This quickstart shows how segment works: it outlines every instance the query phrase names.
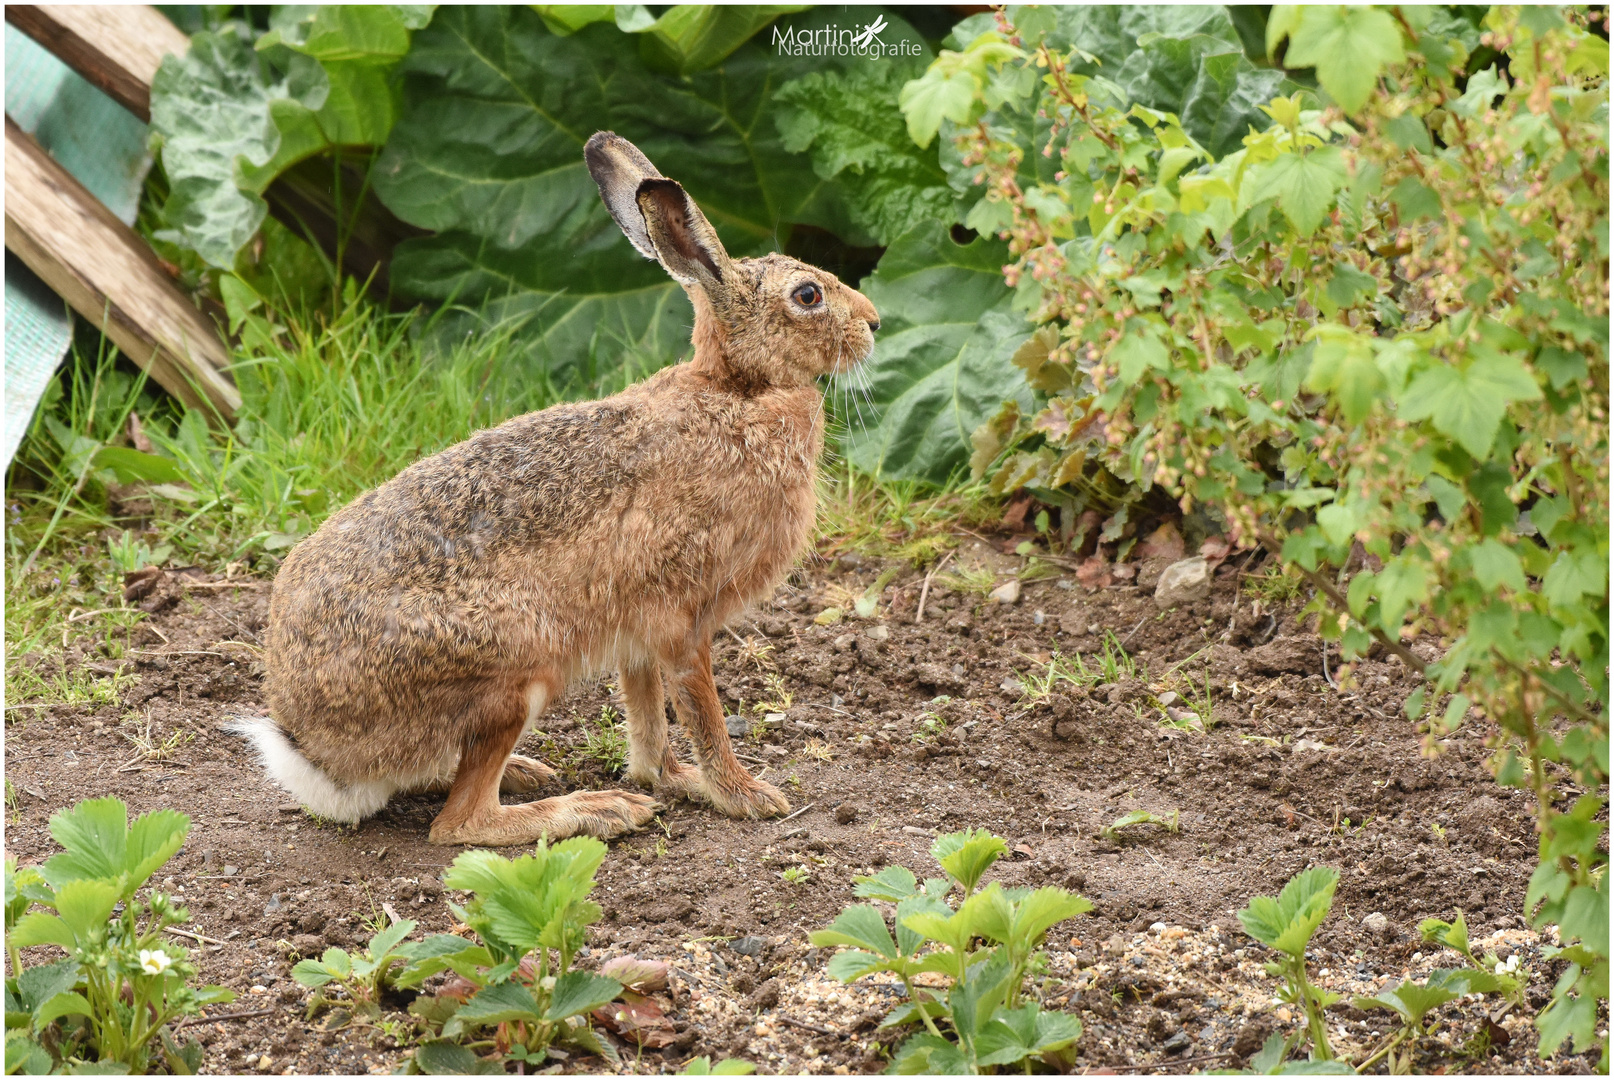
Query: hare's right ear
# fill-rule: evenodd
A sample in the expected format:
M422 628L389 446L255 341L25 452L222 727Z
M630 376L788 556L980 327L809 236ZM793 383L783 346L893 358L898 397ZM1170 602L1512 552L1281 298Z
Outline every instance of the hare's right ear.
M607 208L632 245L647 259L660 259L647 231L645 221L637 200L638 187L645 179L662 178L658 170L632 143L609 131L600 131L590 138L585 147L585 161Z

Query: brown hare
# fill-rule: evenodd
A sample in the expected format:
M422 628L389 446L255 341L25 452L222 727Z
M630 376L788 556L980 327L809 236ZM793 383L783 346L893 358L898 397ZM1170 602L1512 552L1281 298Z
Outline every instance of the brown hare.
M395 792L447 786L447 802L429 832L437 844L514 845L582 833L608 837L644 825L657 807L651 797L626 791L578 792L518 805L502 805L499 792L530 792L555 774L512 748L571 681L618 669L629 729L628 778L664 796L703 799L730 816L760 818L790 810L783 794L748 774L732 750L710 664L711 636L750 603L771 593L803 549L815 520L815 481L825 419L816 377L850 368L871 353L879 316L868 299L824 271L780 255L733 260L693 200L627 140L605 131L588 140L584 157L610 212L639 253L657 260L685 289L694 307L693 356L605 400L559 405L510 420L416 464L336 513L289 555L274 582L267 635L267 717L239 721L272 778L314 813L348 823L377 812ZM668 742L663 685L693 745L696 765L678 762Z

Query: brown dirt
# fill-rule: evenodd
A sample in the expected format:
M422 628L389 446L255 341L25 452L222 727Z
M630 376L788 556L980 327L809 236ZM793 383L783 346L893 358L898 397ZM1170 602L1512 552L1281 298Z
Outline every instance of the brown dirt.
M1316 937L1313 969L1325 984L1359 993L1455 959L1417 944L1417 920L1463 909L1474 934L1534 968L1530 1004L1544 1005L1556 972L1519 916L1535 850L1526 803L1484 771L1484 721L1471 720L1427 758L1400 707L1414 682L1395 659L1365 661L1344 693L1325 682L1322 647L1295 599L1273 611L1239 590L1239 555L1220 567L1211 598L1161 614L1147 591L1125 581L1091 593L1069 577L1027 583L1017 605L1000 605L933 581L923 623L914 625L919 576L899 573L878 619L817 626L814 616L875 580L880 563L851 556L800 571L773 601L720 640L717 681L736 715L789 691L783 722L744 739L740 751L802 811L786 822L736 823L691 804L669 807L654 828L614 843L598 878L604 920L591 931L592 961L624 952L673 961L673 1046L624 1056L624 1071L670 1071L695 1054L747 1056L764 1072L881 1072L889 1035L873 1028L893 998L890 987L833 984L805 937L852 902L851 877L893 862L935 874L927 849L935 832L980 826L1006 837L1015 853L990 875L1009 884L1062 884L1092 899L1096 910L1052 931L1044 999L1081 1014L1080 1068L1203 1069L1241 1060L1268 1030L1295 1028L1233 912L1310 864L1334 865L1343 875L1333 914ZM189 1028L207 1044L207 1072L388 1072L407 1052L374 1027L328 1031L303 1019L304 992L288 977L296 953L361 943L385 905L432 933L453 925L438 876L456 852L425 843L439 799L402 796L374 819L343 829L309 819L266 781L222 721L262 710L259 653L268 586L199 588L196 577L168 577L139 602L151 612L114 663L81 638L61 654L17 659L51 672L79 664L119 681L116 705L19 710L7 730L6 771L19 800L7 816L6 852L28 864L50 855L49 814L82 798L116 793L136 811L175 806L194 819L188 843L158 877L189 904L197 933L224 942L194 949L205 976L242 995L229 1012L269 1009L270 1014ZM1421 1067L1474 1072L1583 1071L1591 1058L1536 1059L1526 1010L1486 1020L1494 1001L1453 1003L1421 1050ZM611 691L604 682L574 688L521 748L558 766L568 788L615 784L587 743ZM1093 660L1104 629L1121 639L1149 675L1028 701L1015 684L1055 650ZM1214 723L1210 732L1164 728L1158 694L1200 694L1208 671ZM1146 827L1116 842L1096 830L1134 808L1181 816L1179 833ZM1340 1007L1337 1028L1344 1049L1374 1045L1387 1020ZM1009 578L1021 562L972 539L956 561ZM131 743L148 725L154 740L181 739L169 760L147 761ZM1389 918L1385 932L1370 934L1361 921L1375 911ZM598 1071L594 1058L567 1067Z

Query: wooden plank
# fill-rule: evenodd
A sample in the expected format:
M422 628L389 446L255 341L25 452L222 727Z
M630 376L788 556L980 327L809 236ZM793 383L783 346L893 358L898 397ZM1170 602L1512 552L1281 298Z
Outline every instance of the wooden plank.
M240 394L222 372L229 359L217 330L173 284L143 240L121 222L7 117L5 123L5 245L91 324L101 328L131 360L148 371L154 380L191 406L208 408L229 422L240 405Z
M151 82L165 54L185 55L190 39L153 7L142 5L7 5L5 19L43 45L46 49L144 121L149 123Z

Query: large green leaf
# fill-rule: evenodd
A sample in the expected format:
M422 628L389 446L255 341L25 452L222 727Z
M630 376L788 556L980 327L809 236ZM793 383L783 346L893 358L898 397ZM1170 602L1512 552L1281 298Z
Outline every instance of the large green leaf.
M656 265L638 256L611 220L584 165L581 148L594 131L611 128L637 144L663 173L683 183L713 223L732 256L758 255L788 242L792 224L812 225L857 242L868 239L853 224L838 188L815 176L807 156L788 150L772 119L774 93L783 82L812 71L839 68L845 61L779 56L757 41L742 45L718 67L680 78L655 72L640 62L615 26L594 23L564 37L549 32L538 13L519 7L445 7L417 38L403 66L405 108L376 170L376 191L395 215L438 235L407 242L396 251L391 280L400 291L422 299L484 303L481 319L525 319L509 359L564 394L598 393L662 365L686 350L691 312L683 293ZM447 320L443 332L460 335L466 324Z
M1400 415L1407 420L1429 419L1438 431L1453 438L1478 460L1487 459L1509 402L1538 399L1542 392L1517 357L1489 351L1480 355L1465 369L1439 362L1415 376L1399 400Z
M1336 147L1326 146L1307 153L1297 152L1287 153L1252 170L1255 202L1272 197L1298 233L1308 237L1320 226L1339 188L1345 184L1347 177L1341 154Z
M554 1021L586 1013L610 1002L623 991L622 984L616 980L588 972L569 971L557 978L545 1018Z
M934 148L919 149L909 135L897 99L906 82L917 75L928 61L927 56L867 63L844 72L814 72L784 85L775 97L779 104L774 118L788 150L808 152L816 176L835 181L844 189L854 222L882 243L888 243L929 219L950 222L957 219L956 198Z
M828 929L814 932L810 935L811 943L817 947L844 945L867 949L882 957L893 958L899 953L884 919L877 909L870 905L854 905L845 909Z
M966 895L973 892L984 872L996 861L1008 852L1007 844L984 828L941 835L932 845L931 854L960 886Z
M396 101L388 76L409 47L410 32L430 18L430 6L330 5L278 8L271 17L271 30L253 46L248 27L235 23L195 35L185 56L167 55L152 82L152 130L171 189L162 213L176 239L216 267L232 268L237 254L262 224L268 207L260 196L280 172L306 157L341 146L377 146L385 140L396 117Z
M939 222L915 228L891 246L863 288L880 313L882 324L874 355L863 369L878 422L873 427L858 427L855 417L845 440L845 455L860 469L880 476L942 482L968 464L970 434L1007 400L1016 400L1024 413L1032 410L1032 394L1021 373L1008 359L1031 332L1024 318L1010 309L1011 292L1004 283L1001 268L1008 260L1005 244L980 239L967 245L956 244Z
M1400 31L1391 15L1366 6L1319 5L1300 8L1283 62L1291 68L1314 67L1320 84L1348 114L1358 111L1366 102L1382 69L1388 64L1400 62L1404 58ZM1272 20L1274 24L1283 17L1275 11Z
M1073 1043L1082 1034L1083 1026L1077 1018L1061 1012L1043 1010L1035 1002L1029 1002L1015 1010L1000 1009L980 1033L976 1041L977 1061L980 1066L1013 1064L1031 1056L1061 1049Z
M127 822L127 807L120 799L110 797L85 801L52 816L49 827L53 837L65 850L44 863L43 874L54 887L79 879L103 879L117 883L123 896L128 897L182 846L190 824L188 816L168 808L141 815L131 826Z

